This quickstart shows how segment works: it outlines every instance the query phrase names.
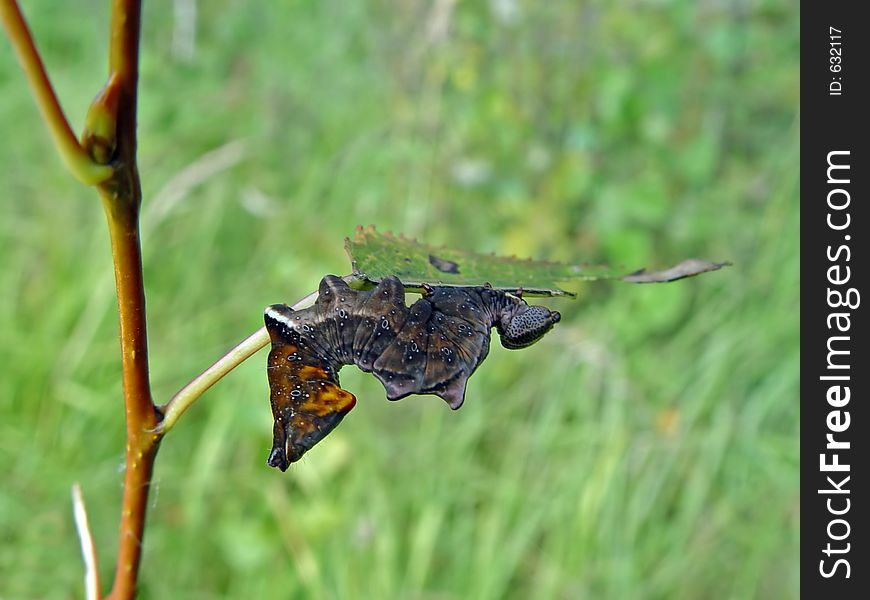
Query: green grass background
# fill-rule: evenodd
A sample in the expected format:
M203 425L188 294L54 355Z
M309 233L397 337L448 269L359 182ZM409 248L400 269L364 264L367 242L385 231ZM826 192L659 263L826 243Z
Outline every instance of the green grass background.
M347 367L341 380L360 402L338 429L285 475L264 466L272 431L263 352L244 364L200 400L162 443L144 550L141 598L786 598L798 596L799 498L799 71L799 6L786 0L605 2L459 1L219 1L199 3L196 53L188 61L173 51L173 3L145 2L139 127L152 378L160 402L260 324L265 304L294 301L314 289L322 275L349 271L341 241L358 224L372 223L437 244L553 259L661 268L690 256L735 262L731 269L664 285L590 284L577 301L552 300L565 319L541 344L517 353L498 346L470 383L466 405L455 413L434 396L388 403L375 379ZM98 199L62 170L5 39L0 51L0 598L80 598L82 566L70 510L69 485L81 481L107 584L117 541L124 444L115 301L104 219ZM66 110L77 128L105 73L108 2L34 0L23 3Z

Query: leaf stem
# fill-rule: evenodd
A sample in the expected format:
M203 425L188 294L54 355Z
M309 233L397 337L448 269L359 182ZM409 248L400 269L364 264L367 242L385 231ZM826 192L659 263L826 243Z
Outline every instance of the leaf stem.
M80 144L64 114L47 74L28 27L16 0L0 0L0 17L33 93L36 103L49 130L52 140L66 167L76 179L87 185L95 185L105 181L112 176L113 170L110 166L97 164Z
M160 409L163 413L163 419L156 428L157 433L165 434L174 426L180 417L201 395L233 369L252 356L269 342L269 336L264 326L246 338L180 390Z
M154 432L163 435L174 426L182 414L208 389L227 374L269 343L269 336L264 326L246 338L180 390L164 405L160 409L163 413L163 418ZM302 299L292 306L292 310L299 310L310 305L318 296L318 292L313 292Z

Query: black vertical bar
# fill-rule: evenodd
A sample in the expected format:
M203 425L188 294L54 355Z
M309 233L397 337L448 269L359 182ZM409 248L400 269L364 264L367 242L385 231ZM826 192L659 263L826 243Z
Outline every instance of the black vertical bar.
M801 92L802 102L801 197L802 283L801 424L801 589L806 598L867 598L870 591L870 536L867 527L869 477L868 466L868 380L870 376L870 354L865 303L870 303L870 291L866 285L870 259L866 251L866 239L870 234L868 214L868 142L870 107L866 81L870 76L869 23L858 14L864 6L859 2L817 2L805 4L801 28Z

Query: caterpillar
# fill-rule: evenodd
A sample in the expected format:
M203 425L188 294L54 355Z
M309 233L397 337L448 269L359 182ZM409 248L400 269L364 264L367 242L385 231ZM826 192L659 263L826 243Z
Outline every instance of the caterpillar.
M274 304L265 309L264 321L272 343L267 368L273 419L273 445L266 464L284 471L336 427L357 402L354 395L340 387L338 373L342 366L354 364L365 372L371 372L383 384L388 400L397 400L412 394L432 394L443 398L454 411L463 405L467 381L489 352L491 327L495 327L505 348L520 349L535 343L560 320L560 313L535 305L529 305L520 297L487 287L424 287L423 296L409 307L405 305L405 288L397 277L386 277L371 291L355 291L341 278L329 274L322 279L314 306L296 311L283 304Z

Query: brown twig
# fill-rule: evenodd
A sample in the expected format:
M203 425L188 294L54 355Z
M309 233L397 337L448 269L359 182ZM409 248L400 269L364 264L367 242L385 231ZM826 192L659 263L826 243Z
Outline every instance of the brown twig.
M139 210L141 203L141 190L136 160L136 120L141 0L112 0L110 56L110 81L117 86L114 161L116 168L113 178L99 187L109 226L119 307L123 381L127 433L126 466L116 571L110 598L119 600L131 598L135 595L142 549L148 493L160 436L152 432L158 421L158 414L152 402L149 381L144 288L139 230Z
M0 0L0 14L54 141L69 169L83 182L97 185L108 222L119 311L123 385L127 435L125 474L116 571L109 599L126 600L135 597L141 558L149 489L159 443L168 427L158 429L164 414L152 402L149 378L144 286L139 226L141 189L136 159L136 122L141 0L113 0L108 82L89 108L81 144L75 138L51 86L26 24L15 0ZM269 337L260 329L187 386L166 405L170 427L189 405L220 378L267 343ZM73 493L76 518L86 563L87 596L98 597L96 553L87 525L80 491L76 486Z
M69 169L82 181L98 185L108 222L119 308L123 382L127 432L126 465L117 567L111 598L126 599L135 596L150 481L160 436L153 432L159 418L151 398L148 368L144 289L138 219L141 202L141 190L136 161L136 119L141 0L113 0L108 85L92 104L87 125L96 129L85 133L85 138L100 142L100 158L112 165L98 164L75 137L60 107L22 14L14 0L0 0L0 15L53 139Z
M106 206L111 240L119 305L123 382L125 402L127 435L126 466L117 563L114 584L110 597L117 599L133 598L136 588L150 481L160 437L152 432L158 421L158 414L152 402L149 383L144 292L137 220L134 215L128 218L129 210L134 204L138 213L138 196L128 196L132 189L120 194L110 194L101 186L100 191ZM129 206L126 211L115 205ZM123 134L119 132L119 141L123 139ZM135 193L139 193L136 179Z

